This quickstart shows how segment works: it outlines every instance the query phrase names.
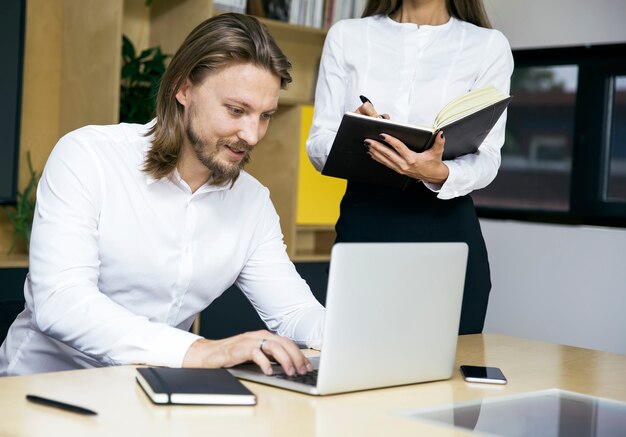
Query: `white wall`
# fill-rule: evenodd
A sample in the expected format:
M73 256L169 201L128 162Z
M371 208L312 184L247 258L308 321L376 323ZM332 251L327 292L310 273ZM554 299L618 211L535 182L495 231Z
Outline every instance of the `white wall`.
M620 229L532 224L509 221L482 220L481 223L487 244L491 265L493 286L484 331L498 333L626 354L626 229ZM513 48L536 48L626 42L626 0L484 0L493 25L507 36Z
M573 226L547 225L482 219L481 224L488 248L493 284L485 325L485 332L498 333L626 354L626 229Z
M591 44L606 44L626 41L626 0L484 0L493 27L502 31L508 38L513 48L529 48L584 45Z

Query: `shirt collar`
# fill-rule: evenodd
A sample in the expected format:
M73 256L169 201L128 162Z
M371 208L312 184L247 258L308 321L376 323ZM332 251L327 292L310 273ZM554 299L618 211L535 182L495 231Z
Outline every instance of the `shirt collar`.
M171 173L171 174L165 177L158 179L149 174L146 174L145 179L146 185L150 186L155 183L162 180L172 183L180 188L190 192L190 188L186 182L182 178L177 168ZM197 189L194 195L208 192L225 190L231 188L231 183L227 182L220 185L211 184L207 182ZM152 145L153 136L149 136L144 146L144 161L142 162L142 166ZM146 131L151 128L156 122L156 118L145 125Z
M447 22L440 25L418 25L414 23L401 23L394 20L388 16L385 15L380 17L382 21L398 28L401 28L405 30L425 30L439 32L443 31L451 27L457 20L455 17L451 16Z
M148 186L160 181L171 183L183 190L191 194L191 189L181 176L177 168L171 173L172 174L159 179L154 178L152 175L147 174L145 179ZM194 194L195 195L211 192L226 190L231 188L231 182L226 182L220 185L211 184L207 182L198 188Z

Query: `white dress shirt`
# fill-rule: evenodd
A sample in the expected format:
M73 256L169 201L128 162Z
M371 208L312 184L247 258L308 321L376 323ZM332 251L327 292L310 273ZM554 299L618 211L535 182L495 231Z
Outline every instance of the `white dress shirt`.
M315 98L314 120L307 143L307 149L311 162L319 171L323 168L343 114L354 110L361 105L359 94L368 97L379 114L388 113L394 121L419 125L432 126L436 115L449 101L475 88L491 84L508 95L513 65L512 55L508 41L499 31L480 27L452 18L446 24L435 26L398 23L385 15L339 21L328 31L321 60ZM500 164L500 150L504 141L506 112L494 127L477 152L444 162L449 167L449 177L442 186L424 183L442 199L454 198L486 186L495 178Z
M30 250L30 271L25 284L26 308L12 326L0 352L0 374L18 374L132 363L180 367L188 347L199 338L188 331L196 315L234 283L243 291L271 330L309 346L320 346L325 310L313 296L287 256L277 215L265 187L244 171L233 186L214 186L206 184L193 193L177 173L159 180L148 177L141 169L151 140L145 134L149 125L120 124L113 126L88 126L64 136L52 151L39 184Z

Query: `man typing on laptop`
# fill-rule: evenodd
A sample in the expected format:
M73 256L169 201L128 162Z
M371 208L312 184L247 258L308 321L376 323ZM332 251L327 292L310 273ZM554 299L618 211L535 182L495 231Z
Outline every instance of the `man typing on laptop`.
M242 170L251 151L262 138L277 107L279 91L290 82L290 64L267 31L255 18L225 13L205 21L192 31L169 64L159 90L156 119L146 125L87 126L63 137L52 152L39 184L30 250L30 271L25 284L26 307L11 327L0 351L0 376L126 364L143 364L173 367L229 367L249 360L271 374L270 358L278 362L288 375L304 374L312 368L295 343L320 347L325 313L286 255L278 218L265 187ZM252 332L221 340L208 340L188 332L195 316L235 282L247 296L271 331Z

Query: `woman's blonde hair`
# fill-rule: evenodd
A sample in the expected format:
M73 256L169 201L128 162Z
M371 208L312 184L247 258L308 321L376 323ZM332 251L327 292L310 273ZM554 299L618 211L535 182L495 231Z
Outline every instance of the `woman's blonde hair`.
M147 133L154 136L142 170L156 179L169 175L176 168L185 135L184 116L184 106L177 101L176 95L188 78L195 85L201 83L207 75L234 63L251 63L265 69L279 77L283 89L292 80L289 71L292 66L265 26L253 17L241 14L225 13L211 18L198 25L187 37L172 59L162 79L157 97L156 122Z
M446 0L446 6L449 14L454 17L481 27L488 28L492 28L484 7L483 0ZM402 0L368 0L362 16L364 17L378 15L391 15L399 10L402 5Z

